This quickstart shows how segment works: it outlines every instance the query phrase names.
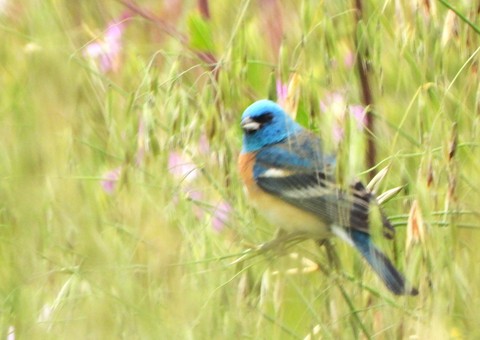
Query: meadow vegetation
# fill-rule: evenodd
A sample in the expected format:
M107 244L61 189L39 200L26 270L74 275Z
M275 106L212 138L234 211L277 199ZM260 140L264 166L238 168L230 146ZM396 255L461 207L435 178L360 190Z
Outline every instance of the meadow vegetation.
M343 1L287 0L229 1L133 0L105 1L5 0L0 3L0 336L4 339L230 339L347 339L351 338L410 339L472 339L480 337L480 242L480 114L478 5L461 2L400 0L380 2L371 0ZM339 265L311 241L281 246L265 253L247 250L273 238L276 230L248 206L235 166L241 146L240 114L251 102L265 97L280 101L298 120L323 138L329 152L339 152L339 176L343 184L356 177L368 182L374 174L389 168L376 193L403 188L383 205L397 230L395 241L383 240L379 223L372 226L376 241L421 293L415 297L394 297L354 251L340 241L332 240Z

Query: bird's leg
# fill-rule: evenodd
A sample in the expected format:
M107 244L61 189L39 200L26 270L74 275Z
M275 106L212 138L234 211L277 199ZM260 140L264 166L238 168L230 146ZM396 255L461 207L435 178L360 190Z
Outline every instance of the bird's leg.
M339 259L331 242L327 239L323 239L321 240L317 240L316 242L320 247L323 246L325 247L329 265L332 269L332 267L336 269L339 268Z
M316 263L318 268L323 274L324 275L329 276L331 271L332 265L333 251L332 246L329 240L327 239L319 239L314 242L320 247L325 247L326 253L327 251L328 262L329 262L328 266L324 266L324 265L317 261Z

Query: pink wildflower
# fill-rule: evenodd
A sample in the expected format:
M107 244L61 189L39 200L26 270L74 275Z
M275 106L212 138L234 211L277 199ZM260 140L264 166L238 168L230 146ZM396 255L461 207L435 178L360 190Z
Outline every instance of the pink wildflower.
M347 105L344 95L338 92L331 92L325 96L324 100L320 101L320 108L322 112L329 115L333 118L332 133L333 140L338 144L342 140L344 136L344 127L345 113Z
M226 223L229 219L232 208L230 204L225 201L221 201L216 207L213 214L212 223L212 227L214 231L218 232L222 231L225 226Z
M168 170L174 177L184 182L181 189L187 198L193 203L193 207L192 211L195 217L200 221L204 221L209 216L205 213L204 206L209 204L209 199L205 192L196 185L195 179L197 179L199 173L198 166L194 163L192 159L180 151L173 151L169 153L168 166ZM229 203L225 201L220 201L211 211L211 221L212 229L219 232L223 229L230 216L232 208ZM204 155L208 155L210 149L207 136L203 134L200 138L198 145L198 153ZM178 204L178 195L174 199L174 203Z
M124 13L120 18L109 23L108 27L105 32L104 36L96 41L87 45L85 49L84 55L97 61L100 71L105 73L109 71L117 71L120 64L120 53L122 49L122 38L127 22L126 20L132 15L129 13Z
M326 95L324 99L320 103L320 108L322 112L327 113L332 113L335 115L337 115L344 111L346 106L346 102L343 94L339 92L331 92Z
M190 190L185 189L186 195L187 193L188 198L194 202L201 202L203 199L203 195L202 191L194 189L188 189ZM202 219L204 217L204 213L202 209L198 204L194 204L193 207L193 212L195 216L198 220Z
M354 119L357 124L357 128L359 131L363 130L366 124L366 115L367 113L365 109L362 105L350 105L348 109L350 114Z
M277 80L276 82L276 86L277 102L280 106L284 107L286 103L288 94L288 84L285 84L280 81L282 80Z
M183 154L176 152L171 152L169 156L168 163L168 169L170 173L176 177L184 179L187 182L191 182L197 177L198 173L197 167L195 163L189 158Z
M118 167L104 174L103 177L101 184L102 187L105 192L110 195L115 191L116 187L121 175L122 167Z
M323 113L329 115L333 118L332 133L333 140L338 144L344 137L344 132L345 120L351 117L353 118L359 131L363 130L365 126L366 114L365 108L361 105L348 105L345 96L341 93L337 92L333 92L326 95L324 100L320 102L320 108Z

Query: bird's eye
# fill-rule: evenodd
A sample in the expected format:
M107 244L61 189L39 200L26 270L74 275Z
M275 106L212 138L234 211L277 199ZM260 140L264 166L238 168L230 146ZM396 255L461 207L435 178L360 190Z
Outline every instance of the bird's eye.
M266 112L254 118L255 121L261 124L263 124L269 122L273 119L273 113L269 112Z

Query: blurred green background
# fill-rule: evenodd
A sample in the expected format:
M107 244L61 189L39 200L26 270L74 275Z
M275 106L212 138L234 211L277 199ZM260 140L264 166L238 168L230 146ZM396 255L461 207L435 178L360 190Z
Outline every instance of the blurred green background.
M120 1L0 0L0 336L4 339L120 338L139 339L284 339L347 338L471 339L480 337L480 255L475 252L480 240L480 153L479 35L464 20L479 24L478 3L454 3L463 19L436 1L316 1L312 0L202 1ZM368 180L375 170L390 167L378 193L401 185L404 190L384 205L398 231L395 241L377 241L420 292L417 297L393 297L352 249L334 240L341 267L333 268L324 249L307 242L264 254L242 257L250 247L272 239L276 230L247 205L236 170L236 158L242 145L238 117L251 102L265 97L282 101L296 113L296 119L323 137L329 150L340 152L342 175ZM369 111L375 126L360 126L357 114ZM373 163L367 160L366 136L370 136L376 155ZM369 86L361 82L360 69L364 71Z

